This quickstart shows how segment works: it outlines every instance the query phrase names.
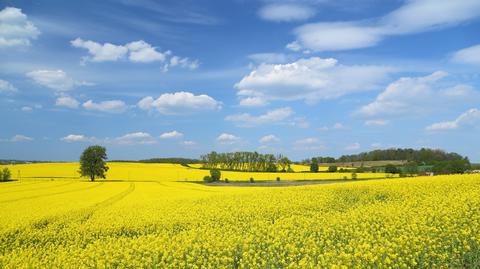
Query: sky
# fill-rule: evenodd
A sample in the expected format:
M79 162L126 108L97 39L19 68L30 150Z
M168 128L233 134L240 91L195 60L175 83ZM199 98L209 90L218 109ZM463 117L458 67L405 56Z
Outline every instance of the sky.
M76 161L84 148L93 144L105 145L110 159L134 160L157 157L197 157L208 152L253 151L286 155L295 160L318 156L337 156L393 147L437 148L460 153L480 163L480 0L336 0L296 0L164 1L144 0L66 1L0 0L0 159Z

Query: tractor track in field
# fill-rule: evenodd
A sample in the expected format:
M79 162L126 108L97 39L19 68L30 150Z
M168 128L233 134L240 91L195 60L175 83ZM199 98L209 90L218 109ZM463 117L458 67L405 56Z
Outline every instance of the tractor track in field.
M46 217L34 222L31 226L36 229L43 229L52 224L63 224L63 226L67 226L70 223L83 223L87 221L96 211L107 207L112 205L121 200L131 193L135 190L135 185L132 181L127 189L108 198L85 208L80 209L73 211L68 212L63 214L54 216Z
M56 224L58 226L54 228L66 229L71 224L85 223L97 211L112 205L118 202L130 194L135 190L135 183L131 182L130 183L127 189L119 193L115 194L104 200L82 209L72 211L62 214L42 218L33 222L26 227L17 229L0 235L0 242L5 243L9 241L18 241L19 238L25 238L25 240L31 240L33 235L38 245L48 243L50 239L42 236L44 229ZM8 247L0 251L0 253L8 253L14 249ZM31 234L30 229L35 230L37 235ZM5 244L5 246L10 246L15 244Z
M0 193L1 194L6 194L22 192L30 191L34 191L38 190L40 191L48 189L51 189L68 185L75 183L75 182L71 181L73 182L68 182L66 183L53 186L40 187L25 189L19 190L7 191L9 190Z
M1 184L6 186L1 186L1 190L6 190L18 187L21 187L35 185L41 183L45 183L50 181L37 181L24 183L23 181L15 180L14 180L10 182L5 182ZM8 184L14 184L12 183L16 183L18 184L10 185Z
M63 191L46 194L41 195L37 195L25 197L14 199L4 200L0 201L0 204L5 203L15 202L20 201L33 199L38 198L46 197L51 196L58 195L75 192L91 189L99 187L103 185L104 183L105 182L101 182L101 183L90 186L83 188L76 189Z

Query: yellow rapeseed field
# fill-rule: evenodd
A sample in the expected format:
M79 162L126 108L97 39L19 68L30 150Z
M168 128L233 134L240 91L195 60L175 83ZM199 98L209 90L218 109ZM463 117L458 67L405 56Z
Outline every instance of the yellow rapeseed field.
M113 162L108 164L109 168L106 179L113 180L159 181L202 181L204 176L209 174L209 170L198 169L199 166L189 165L193 167L188 167L177 164L158 164ZM7 167L11 170L13 178L19 178L24 180L33 179L74 179L79 177L78 171L79 167L79 163L38 163L36 164L25 164L0 166L0 168ZM324 172L320 173L279 173L222 171L222 179L227 178L232 181L247 181L252 177L256 180L275 180L279 177L283 180L311 180L334 179L351 179L351 173L328 173ZM391 175L383 173L358 173L356 177L360 179L373 178L384 178ZM308 171L305 166L297 165L293 168L300 169L294 171Z
M465 175L403 178L285 187L240 187L208 186L176 180L196 179L209 172L170 164L136 164L120 163L112 164L106 181L89 182L85 179L79 180L75 174L78 163L62 164L42 164L10 166L14 177L20 172L20 181L0 183L0 268L437 268L475 268L480 266L480 175ZM290 174L281 174L286 179Z

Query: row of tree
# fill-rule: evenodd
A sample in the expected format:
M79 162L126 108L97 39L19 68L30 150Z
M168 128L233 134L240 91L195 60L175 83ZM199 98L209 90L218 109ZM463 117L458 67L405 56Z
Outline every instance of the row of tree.
M418 150L410 148L391 148L393 149L375 150L352 155L344 155L337 159L336 162L359 162L372 161L395 160L401 160L409 162L414 162L419 164L428 165L433 165L435 162L448 161L467 159L467 158L453 152L447 152L438 149L434 149L422 148Z
M290 165L292 164L288 157L281 155L265 154L261 154L257 152L240 152L218 153L213 151L200 157L204 168L211 169L233 170L240 171L249 171L264 172L291 171Z

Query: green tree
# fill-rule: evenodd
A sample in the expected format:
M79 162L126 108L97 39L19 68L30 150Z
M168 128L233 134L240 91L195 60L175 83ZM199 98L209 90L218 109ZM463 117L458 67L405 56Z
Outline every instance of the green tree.
M11 179L11 173L9 169L7 168L2 169L4 170L0 170L0 180L3 181L7 181Z
M221 173L220 170L216 169L211 169L210 172L210 176L212 181L219 181L221 177Z
M329 166L328 168L328 172L337 172L338 168L337 166Z
M394 174L399 173L399 171L395 165L391 164L387 164L385 167L385 173L389 173Z
M106 152L106 148L98 145L93 145L95 146L90 146L84 150L80 157L80 172L79 170L80 175L85 177L89 177L92 182L97 178L106 178L106 175L105 175L109 168L106 164L107 156Z
M316 158L312 158L312 161L310 165L310 171L313 172L317 172L319 171L319 167L318 162Z

